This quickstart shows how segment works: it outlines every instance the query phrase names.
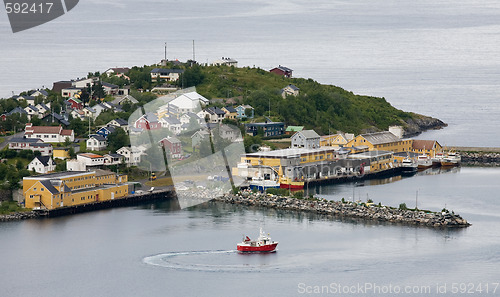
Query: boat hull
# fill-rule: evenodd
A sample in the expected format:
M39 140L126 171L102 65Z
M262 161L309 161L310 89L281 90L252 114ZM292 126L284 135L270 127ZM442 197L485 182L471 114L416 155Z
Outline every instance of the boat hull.
M246 253L259 252L274 252L278 244L279 243L271 243L273 244L269 244L258 246L242 245L238 244L237 247L237 251L240 252Z
M261 186L263 185L250 184L249 186L251 190L253 190L255 189L259 191L265 191L266 189L275 188L280 188L280 186L279 184L275 185L267 185Z
M280 188L295 190L300 190L304 189L304 184L302 183L294 183L290 184L282 183L280 184Z

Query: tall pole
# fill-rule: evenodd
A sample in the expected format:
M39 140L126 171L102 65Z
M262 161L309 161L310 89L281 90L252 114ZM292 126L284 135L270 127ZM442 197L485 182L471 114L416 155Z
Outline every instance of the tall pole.
M165 42L164 53L164 59L166 62L167 58L167 42Z
M193 62L196 61L195 56L195 41L194 40L192 41L193 45Z

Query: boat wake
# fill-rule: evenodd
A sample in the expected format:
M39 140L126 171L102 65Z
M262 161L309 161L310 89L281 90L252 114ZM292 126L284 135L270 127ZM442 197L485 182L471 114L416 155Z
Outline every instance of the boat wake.
M155 266L178 270L213 272L259 272L279 269L284 267L272 263L276 261L275 253L259 254L254 257L250 255L243 255L234 250L215 250L211 251L200 251L178 252L172 252L149 256L143 259L143 263L150 265Z

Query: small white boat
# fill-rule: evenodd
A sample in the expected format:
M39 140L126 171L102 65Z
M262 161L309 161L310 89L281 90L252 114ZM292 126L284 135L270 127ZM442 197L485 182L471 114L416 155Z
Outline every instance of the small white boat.
M418 165L410 158L408 157L404 159L403 160L401 164L401 169L403 174L407 174L407 175L416 173L418 168Z
M417 163L418 169L426 169L432 167L432 160L428 155L424 154L417 156Z
M461 156L458 154L454 152L449 152L443 159L441 163L441 166L446 167L459 166L461 162Z
M253 177L249 184L251 190L256 189L259 191L265 191L266 189L273 188L280 188L280 184L278 181L272 180L267 180L260 176L258 177Z

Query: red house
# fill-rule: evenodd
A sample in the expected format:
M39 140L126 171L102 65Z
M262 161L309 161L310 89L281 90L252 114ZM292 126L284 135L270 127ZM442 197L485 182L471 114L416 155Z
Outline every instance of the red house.
M165 148L166 151L170 153L171 158L181 158L182 156L182 145L181 141L174 137L166 137L159 141L160 145Z
M71 97L73 98L68 99L67 102L69 106L73 109L75 109L79 110L83 109L83 104L81 100Z
M272 69L269 71L272 73L283 76L289 78L293 77L292 76L292 72L293 70L289 68L279 65L279 66Z
M135 123L135 128L137 128L145 130L157 130L161 128L161 124L158 120L157 116L152 113L147 113L139 118Z

